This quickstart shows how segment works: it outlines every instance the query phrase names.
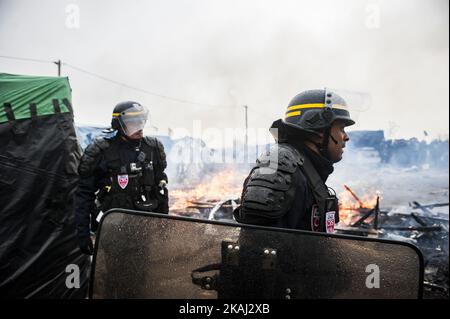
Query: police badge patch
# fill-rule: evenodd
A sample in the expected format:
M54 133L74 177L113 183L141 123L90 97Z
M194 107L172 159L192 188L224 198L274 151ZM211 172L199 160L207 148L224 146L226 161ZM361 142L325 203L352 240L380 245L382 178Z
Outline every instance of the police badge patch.
M332 233L334 232L335 222L335 211L330 211L326 213L326 232L328 233Z
M312 207L311 218L311 230L316 232L320 231L320 215L318 207L315 203Z
M123 175L118 175L118 183L121 188L124 189L127 187L129 179L127 174Z

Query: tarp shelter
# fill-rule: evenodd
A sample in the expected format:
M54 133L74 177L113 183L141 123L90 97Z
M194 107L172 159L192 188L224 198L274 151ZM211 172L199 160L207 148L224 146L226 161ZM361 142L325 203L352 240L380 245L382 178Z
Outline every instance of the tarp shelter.
M77 246L74 210L74 196L77 180L77 167L81 152L75 133L71 100L71 90L68 79L64 77L46 77L0 74L0 298L82 298L86 297L89 262L89 258L81 253Z

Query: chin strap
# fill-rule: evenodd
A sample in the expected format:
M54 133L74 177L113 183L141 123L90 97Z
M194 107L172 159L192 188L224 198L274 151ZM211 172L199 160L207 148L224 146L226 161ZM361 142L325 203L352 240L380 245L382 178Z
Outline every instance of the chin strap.
M338 143L336 139L331 135L331 129L329 126L324 132L323 138L321 143L313 141L312 139L308 139L308 141L315 145L319 151L320 154L327 159L330 160L328 149L328 146L330 138L337 145Z
M334 140L330 133L331 132L331 128L327 128L324 132L322 143L318 146L320 154L327 159L331 159L329 157L328 147L330 136Z
M337 146L338 142L337 141L331 134L329 135L330 137Z

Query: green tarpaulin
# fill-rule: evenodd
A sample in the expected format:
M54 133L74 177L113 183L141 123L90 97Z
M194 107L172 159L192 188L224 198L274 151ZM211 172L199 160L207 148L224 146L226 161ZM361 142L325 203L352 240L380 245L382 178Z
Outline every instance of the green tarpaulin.
M89 258L78 249L74 208L74 196L78 179L77 169L81 153L76 136L70 99L71 91L67 78L27 76L0 74L0 298L86 298L88 282ZM78 272L76 285L67 285L68 268Z
M30 104L36 104L36 116L50 115L55 113L54 103L53 100L58 100L60 107L61 113L65 113L70 112L68 105L71 105L71 88L67 77L47 77L37 76L17 75L0 73L0 123L8 122L7 109L5 109L5 104L10 104L14 118L15 120L31 118Z

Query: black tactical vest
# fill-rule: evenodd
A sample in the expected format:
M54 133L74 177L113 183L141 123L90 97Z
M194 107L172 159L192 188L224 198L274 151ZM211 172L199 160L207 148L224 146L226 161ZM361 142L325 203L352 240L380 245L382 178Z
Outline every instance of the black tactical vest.
M111 140L108 148L104 150L104 158L108 173L108 180L103 188L99 193L97 197L100 203L100 209L104 212L112 208L121 208L154 211L158 204L156 197L157 187L157 182L155 179L155 161L158 151L151 138L147 137L141 141L140 146L135 147L135 160L131 161L120 156L121 152L120 147L120 143L115 140Z

